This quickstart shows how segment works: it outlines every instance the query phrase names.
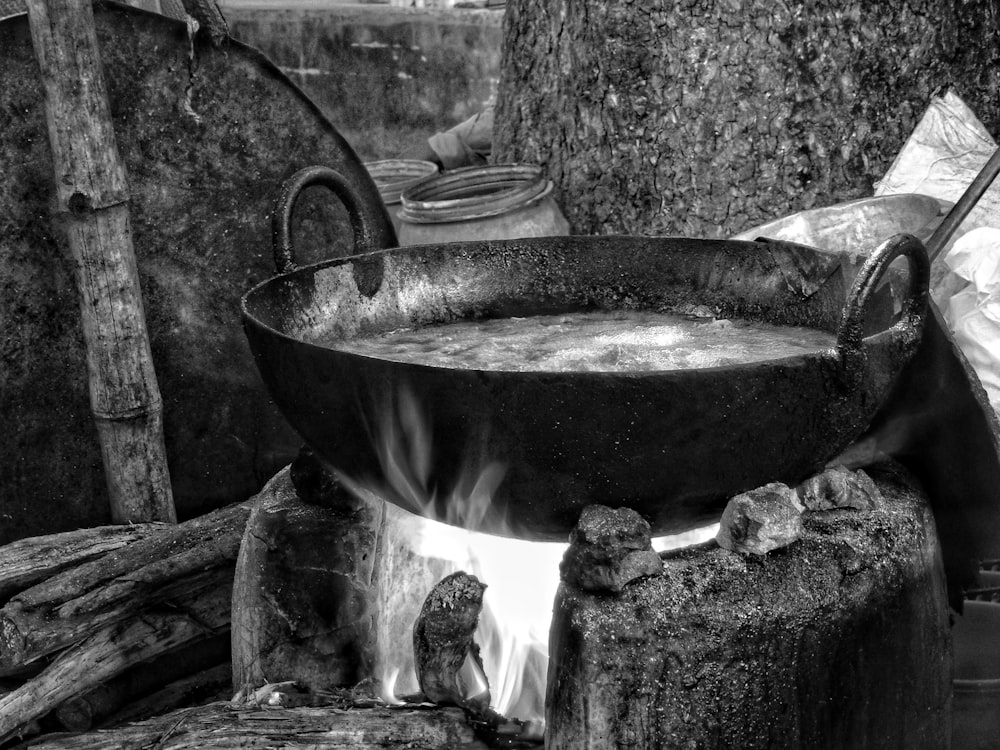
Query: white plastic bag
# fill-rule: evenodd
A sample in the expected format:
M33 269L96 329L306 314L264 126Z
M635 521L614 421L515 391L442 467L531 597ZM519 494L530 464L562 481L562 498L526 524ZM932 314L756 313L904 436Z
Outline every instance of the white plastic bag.
M958 345L969 361L983 385L995 411L1000 411L1000 228L977 228L960 237L944 259L954 278L951 286L957 289L942 306L942 311Z
M927 110L884 176L876 185L875 196L899 193L919 193L954 203L959 199L981 170L997 147L996 142L970 108L956 95L949 91L942 97L933 97ZM996 182L982 197L962 225L963 231L982 226L1000 227L1000 182Z

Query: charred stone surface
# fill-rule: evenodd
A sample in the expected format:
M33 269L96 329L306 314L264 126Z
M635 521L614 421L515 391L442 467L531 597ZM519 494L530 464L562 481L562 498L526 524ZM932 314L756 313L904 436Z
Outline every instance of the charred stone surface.
M236 567L232 615L233 680L235 689L292 679L312 690L351 686L372 675L375 644L375 566L377 542L383 521L383 503L371 503L348 512L307 504L298 497L287 472L282 472L270 483L267 500L259 502L250 515Z
M601 505L590 505L583 510L570 538L571 543L560 565L562 580L584 591L618 593L628 583L640 577L660 573L663 567L659 555L652 549L650 525L636 512L627 508L612 509Z
M775 482L732 497L723 512L716 540L722 548L735 552L762 555L790 544L801 537L804 531L802 520L803 507L797 497L795 490L780 482Z
M882 500L878 488L869 475L862 470L852 471L843 466L836 466L827 469L802 483L797 489L798 497L807 510L814 511L832 510L838 508L853 508L859 510L869 510Z
M488 708L490 699L488 684L485 690L477 689L474 683L464 678L461 672L467 658L473 662L469 667L480 681L487 683L478 646L473 639L482 608L485 585L472 575L459 571L444 578L431 589L413 627L413 649L418 682L425 697L432 702L444 705L466 706L472 704Z
M557 595L550 644L546 747L551 750L620 747L648 748L713 747L766 748L945 748L949 742L950 660L949 616L939 546L925 498L893 479L875 476L882 498L869 510L833 510L804 516L804 535L794 544L764 556L739 556L717 547L690 549L666 560L664 574L639 579L614 597L596 595L564 582Z
M298 496L304 503L343 513L353 513L365 507L365 503L353 495L338 481L332 471L323 463L309 446L303 446L289 468L289 476Z

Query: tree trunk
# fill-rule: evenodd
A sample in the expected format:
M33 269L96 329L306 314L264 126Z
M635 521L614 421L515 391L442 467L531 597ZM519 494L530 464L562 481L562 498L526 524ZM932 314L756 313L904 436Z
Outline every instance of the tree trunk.
M576 233L676 234L719 238L791 212L873 194L873 183L882 177L938 88L952 86L994 133L1000 128L1000 102L994 94L1000 79L1000 10L988 0L921 0L786 2L719 0L609 2L605 0L507 0L504 51L495 122L494 160L541 163L554 181L563 210Z

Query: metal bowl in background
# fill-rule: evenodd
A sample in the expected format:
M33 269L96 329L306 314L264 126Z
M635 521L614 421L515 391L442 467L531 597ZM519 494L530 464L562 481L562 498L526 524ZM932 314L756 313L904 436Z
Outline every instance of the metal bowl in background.
M375 182L384 204L389 205L400 203L403 191L414 186L438 173L438 166L434 163L429 161L412 159L388 159L367 162L363 165Z
M363 165L373 179L378 189L382 202L388 213L398 236L401 222L398 214L402 208L401 199L402 192L428 179L438 173L438 165L430 161L411 159L389 159L367 162Z

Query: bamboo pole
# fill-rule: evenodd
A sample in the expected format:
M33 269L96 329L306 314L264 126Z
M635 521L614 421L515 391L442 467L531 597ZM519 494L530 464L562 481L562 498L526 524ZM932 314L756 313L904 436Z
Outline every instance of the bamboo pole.
M129 195L124 165L117 151L90 0L27 0L29 24L44 87L46 111L55 172L56 200L54 211L55 224L61 227L75 264L86 348L91 404L99 438L110 497L112 519L117 523L136 521L176 521L163 438L161 399L152 362L133 247L128 205Z

